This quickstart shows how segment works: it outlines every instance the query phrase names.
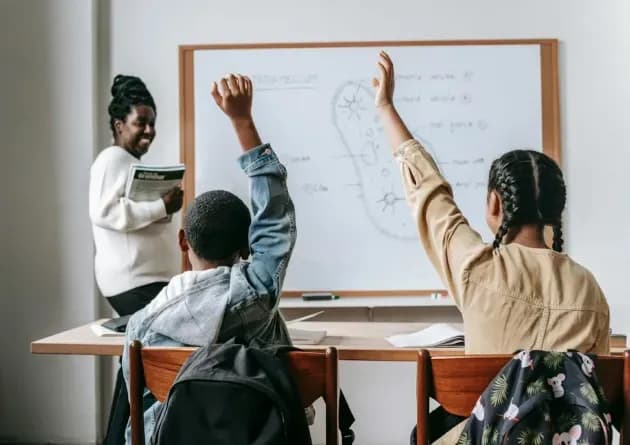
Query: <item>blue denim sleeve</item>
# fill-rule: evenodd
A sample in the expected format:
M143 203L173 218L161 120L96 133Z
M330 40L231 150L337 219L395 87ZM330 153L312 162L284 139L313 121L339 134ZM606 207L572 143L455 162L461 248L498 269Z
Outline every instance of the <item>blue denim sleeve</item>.
M240 165L250 179L250 192L253 215L250 232L251 261L245 272L249 281L259 295L268 295L270 309L276 306L285 276L286 270L297 237L294 206L290 197L286 183L286 170L268 143L244 153L239 159Z

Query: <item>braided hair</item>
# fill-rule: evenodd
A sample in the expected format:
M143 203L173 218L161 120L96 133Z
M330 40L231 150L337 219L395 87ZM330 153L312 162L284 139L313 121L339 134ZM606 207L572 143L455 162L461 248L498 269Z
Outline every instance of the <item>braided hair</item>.
M131 111L133 106L143 105L151 107L157 113L155 102L151 94L142 80L137 77L118 74L114 79L111 88L112 99L109 105L108 110L110 118L110 127L115 138L115 121L118 120L124 121Z
M562 173L556 162L541 152L530 150L514 150L505 154L493 162L489 174L488 189L496 191L501 199L503 215L502 222L496 234L493 244L493 248L498 248L510 228L518 227L528 224L537 224L541 227L549 225L553 227L553 250L561 252L563 243L561 215L566 203L566 189Z

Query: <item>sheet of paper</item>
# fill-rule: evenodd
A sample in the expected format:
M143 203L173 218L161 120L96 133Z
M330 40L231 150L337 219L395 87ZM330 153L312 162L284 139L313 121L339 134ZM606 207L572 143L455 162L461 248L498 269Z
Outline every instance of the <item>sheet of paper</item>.
M399 347L452 347L464 345L464 337L463 332L445 323L434 324L427 328L413 333L395 335L386 337L386 340L393 345Z
M288 329L290 337L294 344L319 344L325 337L327 333L325 330L310 330L298 329L289 327Z

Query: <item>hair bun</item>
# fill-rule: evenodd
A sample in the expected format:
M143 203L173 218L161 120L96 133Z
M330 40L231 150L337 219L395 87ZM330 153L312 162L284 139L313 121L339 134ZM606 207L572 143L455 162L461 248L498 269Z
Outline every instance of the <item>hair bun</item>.
M117 74L114 79L111 88L111 93L112 97L124 96L128 96L131 94L136 93L136 94L140 91L148 91L143 81L139 77L120 74Z
M144 83L139 77L119 74L114 77L111 88L111 92L112 98L108 107L108 111L110 118L110 128L116 138L114 125L116 120L125 120L127 115L130 113L133 106L142 105L151 107L156 114L157 110L153 97Z

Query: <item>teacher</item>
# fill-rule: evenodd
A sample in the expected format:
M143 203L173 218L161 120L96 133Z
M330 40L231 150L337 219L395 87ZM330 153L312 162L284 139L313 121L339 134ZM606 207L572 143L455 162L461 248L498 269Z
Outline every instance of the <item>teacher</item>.
M173 275L177 274L176 264L168 254L170 245L175 243L175 239L165 220L167 215L177 212L182 207L183 193L180 187L175 187L161 198L154 201L133 201L125 197L125 189L130 165L139 163L142 156L147 153L155 136L156 107L152 96L141 79L133 76L117 75L111 88L112 99L108 108L114 141L112 146L106 148L98 155L90 170L89 207L95 246L95 274L98 287L115 311L121 316L133 314L152 300Z
M89 201L89 210L95 246L95 277L99 289L114 310L121 316L131 315L148 304L178 271L168 248L176 242L175 235L169 229L170 215L181 209L183 201L183 193L180 187L175 187L159 199L152 201L131 201L125 195L130 165L139 163L143 155L147 153L155 137L156 107L152 96L141 79L133 76L117 75L114 79L111 89L112 98L108 108L113 139L113 145L102 150L96 158L90 170ZM116 382L104 445L124 444L124 432L129 416L128 395L119 369Z

